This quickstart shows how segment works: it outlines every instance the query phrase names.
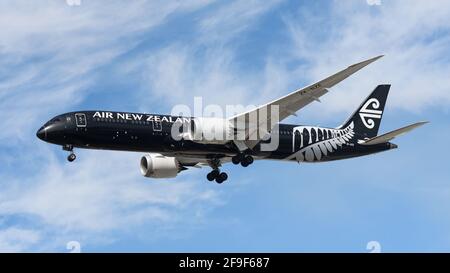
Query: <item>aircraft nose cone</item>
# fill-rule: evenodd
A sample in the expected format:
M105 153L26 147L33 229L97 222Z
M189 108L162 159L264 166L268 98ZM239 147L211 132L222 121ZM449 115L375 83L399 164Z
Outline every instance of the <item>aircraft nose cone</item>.
M39 139L44 140L45 140L47 136L46 131L44 127L42 127L37 131L36 135Z

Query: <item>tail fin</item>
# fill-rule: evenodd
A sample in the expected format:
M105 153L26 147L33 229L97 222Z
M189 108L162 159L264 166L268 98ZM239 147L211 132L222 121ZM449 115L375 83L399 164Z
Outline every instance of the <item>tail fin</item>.
M378 132L382 117L390 86L391 85L378 85L375 89L366 99L347 121L339 128L345 128L353 122L354 124L354 129L355 133L359 135L361 139L368 138L372 138L376 136Z

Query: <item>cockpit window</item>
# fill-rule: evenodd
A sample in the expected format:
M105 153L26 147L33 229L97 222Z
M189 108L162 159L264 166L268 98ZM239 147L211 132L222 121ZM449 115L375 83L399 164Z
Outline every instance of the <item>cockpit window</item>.
M54 118L47 122L45 125L46 126L59 122L61 122L61 118L57 117L55 118Z

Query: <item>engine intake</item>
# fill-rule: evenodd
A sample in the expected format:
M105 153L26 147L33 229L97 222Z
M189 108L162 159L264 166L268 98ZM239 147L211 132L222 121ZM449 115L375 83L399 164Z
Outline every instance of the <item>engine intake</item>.
M185 169L178 161L175 157L167 157L162 155L154 154L149 154L143 156L140 161L140 166L141 174L146 177L153 178L169 178L176 177L181 170Z

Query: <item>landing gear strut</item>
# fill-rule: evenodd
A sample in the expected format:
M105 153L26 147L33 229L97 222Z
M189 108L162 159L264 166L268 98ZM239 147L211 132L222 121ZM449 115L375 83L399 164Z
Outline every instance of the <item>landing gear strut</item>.
M220 161L216 160L212 160L210 163L210 166L214 169L209 173L207 175L207 179L208 181L212 181L214 180L219 184L220 184L227 180L228 176L227 173L223 172L220 172L219 165L220 167Z
M246 167L252 164L254 160L252 156L243 154L244 153L240 153L235 156L232 157L232 163L236 165L240 163L243 167Z
M67 158L67 159L69 162L73 162L76 158L76 156L74 152L73 151L73 146L69 144L67 144L63 146L63 150L67 151L71 152L70 153Z

